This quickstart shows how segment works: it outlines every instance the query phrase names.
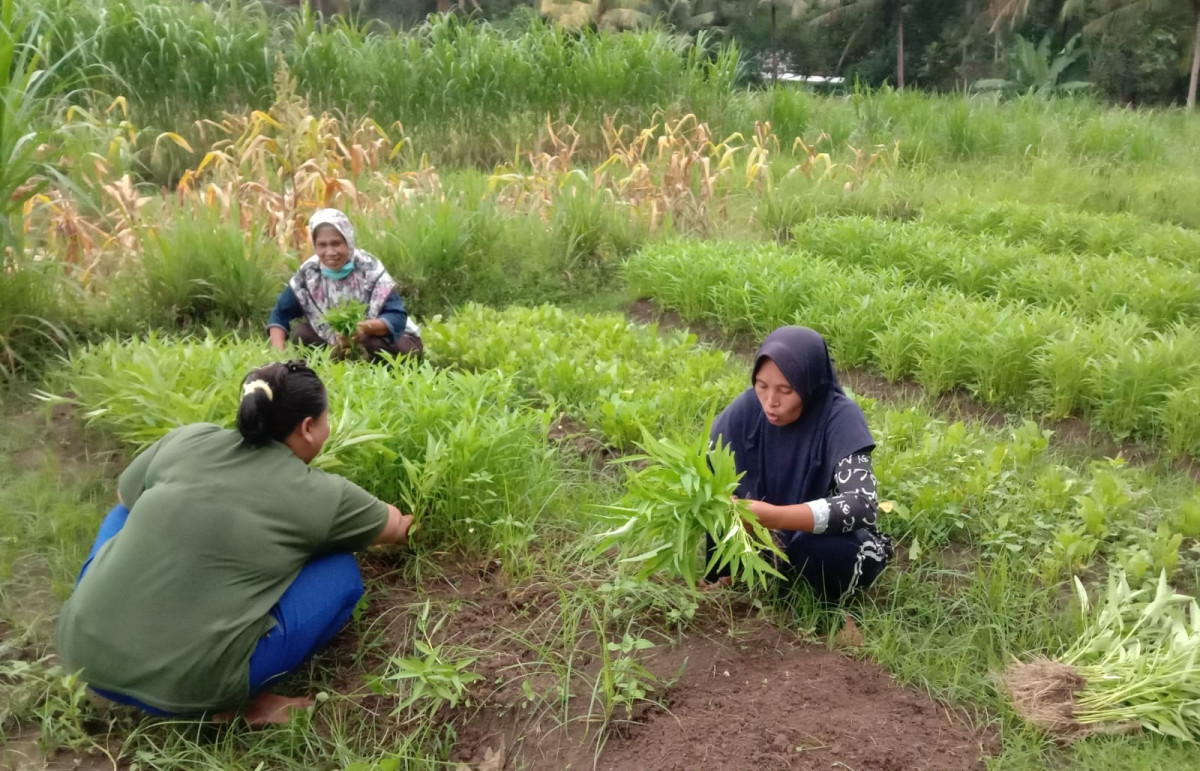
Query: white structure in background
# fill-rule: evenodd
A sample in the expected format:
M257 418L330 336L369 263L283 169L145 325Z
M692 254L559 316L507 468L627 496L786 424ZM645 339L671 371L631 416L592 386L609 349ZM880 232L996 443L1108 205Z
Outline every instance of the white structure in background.
M760 74L764 82L769 83L779 82L800 84L812 87L816 89L835 89L845 85L845 78L838 76L812 75L803 75L789 71L789 57L784 54L776 53L768 53L763 59Z
M781 82L799 83L825 87L835 87L844 85L845 79L839 76L829 76L813 75L811 76L801 75L789 72L781 72L777 75L766 70L763 74L764 80L776 79Z

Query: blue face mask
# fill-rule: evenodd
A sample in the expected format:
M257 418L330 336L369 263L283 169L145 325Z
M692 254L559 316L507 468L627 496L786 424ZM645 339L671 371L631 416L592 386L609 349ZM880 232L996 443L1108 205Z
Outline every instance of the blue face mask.
M349 275L355 268L355 264L353 260L347 260L346 264L336 270L332 270L323 266L319 269L324 277L331 279L338 280L343 279Z

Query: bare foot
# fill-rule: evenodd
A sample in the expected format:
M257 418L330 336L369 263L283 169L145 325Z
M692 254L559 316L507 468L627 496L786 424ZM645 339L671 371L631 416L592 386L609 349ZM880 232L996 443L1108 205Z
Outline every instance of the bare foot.
M731 576L722 576L714 582L701 582L699 588L703 591L711 591L729 587L732 582Z
M243 709L241 713L247 724L252 727L260 727L287 723L290 719L290 709L306 709L312 707L315 702L311 699L300 697L288 697L268 692L264 692L255 696ZM238 715L237 709L212 715L211 721L217 723L229 723Z
M287 723L290 719L290 709L306 709L315 705L312 699L301 697L286 697L268 692L259 693L244 709L243 718L252 727Z

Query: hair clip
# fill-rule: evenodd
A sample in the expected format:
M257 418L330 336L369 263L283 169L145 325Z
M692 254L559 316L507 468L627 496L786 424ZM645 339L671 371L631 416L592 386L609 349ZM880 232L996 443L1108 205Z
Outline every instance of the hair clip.
M257 379L243 384L243 397L253 394L257 390L263 391L267 396L269 400L273 400L273 392L268 383L261 379Z

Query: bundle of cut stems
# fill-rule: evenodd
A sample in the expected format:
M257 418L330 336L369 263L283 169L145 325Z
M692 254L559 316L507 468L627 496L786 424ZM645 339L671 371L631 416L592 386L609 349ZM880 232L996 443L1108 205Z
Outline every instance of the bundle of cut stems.
M1075 644L1056 661L1041 657L1029 662L1017 662L1007 671L1006 683L1019 714L1062 738L1077 738L1098 732L1122 732L1142 728L1186 741L1200 741L1200 607L1192 597L1175 593L1163 572L1154 588L1131 589L1123 573L1110 578L1103 600L1093 609L1081 581L1074 579L1084 627Z

